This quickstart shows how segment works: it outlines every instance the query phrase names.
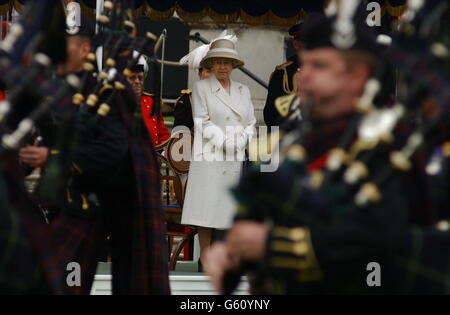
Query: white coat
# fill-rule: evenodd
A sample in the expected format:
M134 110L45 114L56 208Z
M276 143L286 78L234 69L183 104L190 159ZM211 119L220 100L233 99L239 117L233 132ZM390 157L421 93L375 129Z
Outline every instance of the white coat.
M238 82L230 80L230 94L225 90L215 76L213 74L208 78L197 82L193 88L192 103L194 122L194 142L182 215L182 224L221 229L226 229L230 227L236 210L236 204L230 192L230 188L237 184L240 176L245 149L245 145L253 136L256 122L251 96L248 87Z

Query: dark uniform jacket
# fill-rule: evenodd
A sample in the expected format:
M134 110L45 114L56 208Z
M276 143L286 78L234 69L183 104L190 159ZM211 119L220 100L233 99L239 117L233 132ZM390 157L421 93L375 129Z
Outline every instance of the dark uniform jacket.
M294 77L296 73L299 66L296 55L289 57L287 62L283 64L276 67L270 78L268 92L264 109L264 120L267 126L279 126L283 120L279 113L275 107L275 100L279 97L288 94L290 94L296 91L296 84Z
M440 291L426 291L430 286L420 288L420 282L408 282L408 275L425 277L427 271L442 271L436 274L446 275L439 266L423 263L421 254L413 250L420 240L429 241L434 235L436 242L429 250L434 251L447 245L450 239L441 234L428 233L428 222L416 222L418 233L411 224L412 214L427 208L426 202L414 195L421 194L418 190L419 175L398 173L380 188L382 196L379 202L363 208L357 207L354 202L354 197L359 187L344 184L339 174L332 177L328 184L318 190L313 189L309 186L317 171L325 167L329 150L336 146L345 129L348 117L331 122L314 124L310 135L284 149L285 159L275 173L261 173L257 167L246 175L234 191L239 204L237 219L270 220L273 224L266 243L267 252L264 262L255 267L257 280L253 287L256 293L286 294L329 294L435 292L442 292L442 281L438 279ZM371 171L376 173L386 167L391 147L387 146L377 151L368 166ZM382 287L369 286L367 282L370 262L375 262L381 266ZM307 150L307 165L299 160L299 143ZM410 263L417 263L418 269L410 269Z
M194 128L194 123L193 119L191 99L192 97L192 91L188 89L181 91L181 95L177 98L174 111L173 113L174 117L174 128L178 126L185 126L190 129Z

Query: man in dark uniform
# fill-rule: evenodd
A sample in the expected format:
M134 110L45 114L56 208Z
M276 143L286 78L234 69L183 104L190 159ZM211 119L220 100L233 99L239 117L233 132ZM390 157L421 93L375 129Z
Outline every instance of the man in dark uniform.
M126 131L122 123L117 109L112 106L110 113L98 120L94 114L83 114L83 109L79 108L80 104L72 104L80 117L77 124L71 123L70 108L55 108L38 127L43 139L43 146L28 145L20 150L19 155L21 162L33 168L41 168L41 181L38 185L36 195L43 207L48 209L51 230L57 246L65 247L66 251L60 251L61 269L71 262L79 263L83 271L81 275L81 286L67 287L67 292L73 294L89 294L97 264L105 247L106 236L99 212L97 204L100 192L105 189L105 183L112 182L111 175L118 169L127 151ZM88 58L93 46L92 39L94 35L94 22L82 14L81 25L67 30L67 59L65 63L58 65L57 74L61 76L73 73L81 79L85 73L83 65L89 62ZM68 174L68 183L47 181L47 175L57 169ZM84 96L91 92L96 84L96 79L88 75L81 92ZM56 199L47 193L50 189L60 194ZM100 101L105 100L107 93L99 94ZM70 161L60 163L62 155ZM61 138L64 133L68 138ZM67 128L73 128L70 132Z
M174 123L173 127L181 126L185 126L189 129L192 129L194 126L192 111L192 91L189 89L185 89L180 91L181 95L176 99L175 106L173 113L174 119Z
M59 75L74 73L81 78L84 72L83 68L83 64L88 61L87 57L91 50L92 46L91 39L94 34L94 25L92 21L82 16L82 22L80 27L74 32L68 33L67 40L67 61L63 64L58 65L57 71ZM44 143L44 146L26 146L20 150L19 155L21 162L33 168L43 167L47 161L49 153L49 146L52 145L56 135L52 134L52 120L54 120L55 112L49 115L47 120L42 123L40 127L44 129L42 134ZM90 84L86 84L85 90L92 89L95 82L89 78Z
M131 88L113 92L111 86L105 85L98 92L98 104L108 103L109 114L101 115L86 108L83 101L77 113L76 137L70 139L74 142L74 148L66 148L64 144L54 139L50 141L64 147L51 147L47 149L47 159L43 158L44 164L32 166L44 166L43 182L38 188L38 192L51 189L51 182L45 182L46 176L53 167L58 155L68 150L74 150L69 156L70 178L66 191L62 192L58 203L58 214L50 225L55 241L62 248L59 252L61 264L64 271L68 262L78 262L81 267L81 285L67 288L68 292L75 294L89 294L95 274L97 264L105 250L106 235L110 235L112 266L112 282L113 294L128 294L132 293L147 294L169 294L167 254L163 213L160 206L160 195L158 169L155 158L152 154L153 147L138 110L135 96ZM83 66L92 48L91 37L84 34L85 26L89 29L89 34L93 35L93 28L83 23L78 32L68 35L68 47L69 57L66 63L60 67L60 74L73 71L83 78ZM97 80L90 75L81 94L86 95L92 92ZM20 153L24 163L33 163L33 159L27 155L31 148L27 147ZM56 125L62 126L67 125L55 119ZM115 93L115 97L111 98L111 93Z
M175 108L173 113L174 117L174 128L178 126L185 126L192 130L194 126L191 101L192 101L192 90L186 89L181 91L181 95L177 99L175 104ZM208 78L211 74L210 69L198 68L198 75L200 80Z
M52 237L41 210L33 201L23 184L23 174L16 151L3 143L0 158L0 215L2 219L0 225L0 293L5 294L59 294L64 293L64 271L60 270ZM65 22L62 6L54 5L50 0L42 3L43 10L39 13L26 16L19 22L25 30L19 37L18 41L23 41L23 47L28 47L29 40L35 42L34 49L28 49L24 52L21 47L17 47L17 51L12 51L12 56L19 59L17 63L13 60L11 65L19 67L19 63L23 66L21 58L26 57L32 59L37 56L37 52L42 53L55 64L65 57L65 42L64 37L59 35L64 26ZM61 82L51 81L49 72L44 72L37 75L36 80L47 80L47 89L42 86L36 87L33 82L24 86L16 85L16 82L9 86L11 93L15 88L22 87L19 98L10 98L14 105L6 120L1 123L2 132L10 133L17 128L17 123L29 115L30 111L39 108L43 98L48 95L42 91L52 91L61 87ZM47 26L45 31L35 23L43 22ZM28 68L19 72L25 77L29 74Z
M275 106L275 100L279 97L288 94L296 93L297 89L296 79L295 78L299 64L298 60L302 47L303 21L289 28L289 33L293 38L293 46L295 51L294 55L289 57L287 62L276 67L270 78L268 92L264 109L264 120L267 126L279 126L283 120Z
M411 210L415 208L423 209L427 206L411 195L420 195L413 176L402 174L391 178L385 185L379 202L364 208L357 207L353 200L358 187L344 185L339 174L330 175L328 187L314 188L323 178L324 170L333 151L354 122L354 106L374 68L375 58L375 44L368 26L356 25L358 40L350 49L344 51L336 47L330 39L332 28L331 20L322 15L310 17L305 23L304 50L302 54L302 74L304 94L311 102L311 129L305 134L291 134L296 139L283 148L285 161L275 173L262 173L255 169L244 178L236 189L235 194L240 204L236 222L227 237L226 243L219 243L210 251L206 268L217 288L224 293L228 284L223 281L225 272L247 267L256 278L253 289L257 293L287 294L304 293L386 293L399 292L399 284L395 280L396 253L401 253L408 230ZM383 275L382 286L370 286L367 279L370 262L375 262L381 265ZM388 160L389 144L370 160L369 170L381 170Z

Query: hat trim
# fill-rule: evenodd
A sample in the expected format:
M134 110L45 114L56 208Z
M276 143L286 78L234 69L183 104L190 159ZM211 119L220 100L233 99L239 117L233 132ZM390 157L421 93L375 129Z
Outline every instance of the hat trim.
M214 48L209 51L209 53L223 52L232 53L236 55L238 55L237 51L233 49L229 48Z
M210 69L210 60L214 58L226 58L232 60L233 66L233 68L242 67L245 63L240 59L236 56L223 55L219 54L219 55L214 56L209 55L205 56L203 60L200 63L200 67Z

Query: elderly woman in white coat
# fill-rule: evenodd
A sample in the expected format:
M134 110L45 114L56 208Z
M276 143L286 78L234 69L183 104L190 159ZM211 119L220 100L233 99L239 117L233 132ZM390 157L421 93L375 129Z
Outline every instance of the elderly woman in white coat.
M200 260L203 261L205 250L211 245L212 229L228 229L231 225L237 207L230 193L230 189L238 182L243 163L246 144L253 137L256 121L250 93L248 87L231 79L230 74L234 68L240 67L244 64L239 58L235 48L235 41L227 39L219 39L211 43L210 49L201 62L201 67L211 70L212 74L209 78L196 82L193 89L192 106L194 121L194 143L183 210L182 223L198 227L200 247Z

